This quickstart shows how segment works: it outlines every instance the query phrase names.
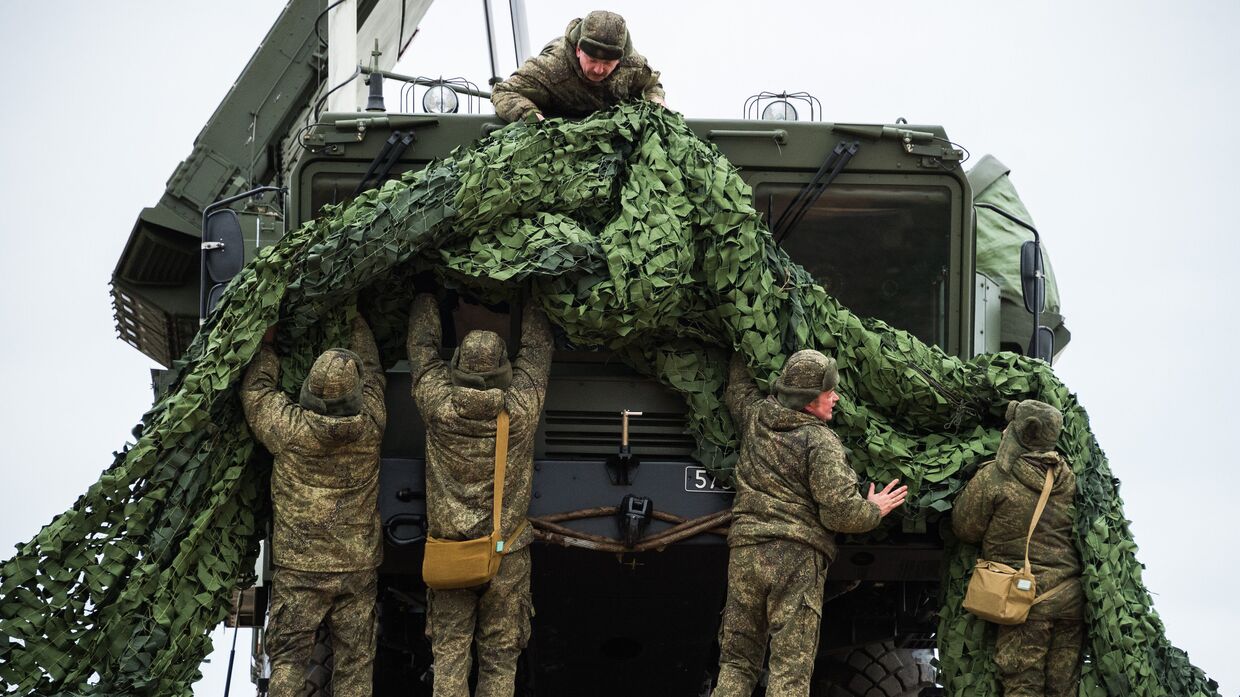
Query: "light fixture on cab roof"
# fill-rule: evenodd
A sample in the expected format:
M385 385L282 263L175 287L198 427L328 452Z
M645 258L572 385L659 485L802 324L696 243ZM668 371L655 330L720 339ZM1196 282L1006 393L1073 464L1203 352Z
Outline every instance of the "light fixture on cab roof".
M798 104L807 112L810 121L820 121L822 117L821 102L815 97L806 92L784 93L763 92L752 96L746 100L744 108L744 118L752 120L797 121L801 119L801 111L797 109Z
M796 121L798 115L796 109L787 100L776 100L767 105L763 110L760 118L763 120L773 120Z
M422 101L423 110L428 113L456 113L460 105L458 96L452 88L445 84L441 83L430 86L425 90Z

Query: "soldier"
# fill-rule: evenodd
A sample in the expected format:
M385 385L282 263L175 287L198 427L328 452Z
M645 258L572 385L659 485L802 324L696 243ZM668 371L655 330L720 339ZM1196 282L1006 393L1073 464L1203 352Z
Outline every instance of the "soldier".
M623 17L608 11L593 11L583 19L574 19L569 24L564 35L548 44L539 55L528 60L506 80L493 86L492 99L497 115L507 121L515 121L533 114L541 121L546 116L579 118L624 101L644 98L665 106L665 95L659 80L659 73L649 67L644 57L634 51Z
M372 667L375 650L376 569L382 556L377 494L380 448L386 417L383 395L385 381L373 335L360 317L352 322L352 351L333 347L319 356L308 373L296 404L278 386L279 360L271 344L274 327L266 333L261 351L247 370L240 396L253 435L275 456L271 484L274 513L272 592L265 647L272 666L270 697L292 697L301 694L317 628L326 620L334 653L331 693L337 697L369 697L372 693Z
M523 315L521 348L515 360L510 363L505 342L492 331L469 331L449 364L440 359L441 331L438 309L432 295L422 294L415 298L410 318L407 346L413 395L426 428L426 474L429 535L443 540L469 540L492 533L497 416L505 408L510 418L507 460L500 527L505 554L495 577L480 586L456 590L428 590L427 630L434 654L434 697L467 697L471 642L476 641L479 666L476 697L513 696L517 658L529 639L531 615L529 543L534 535L525 522L532 491L534 437L543 407L553 347L549 324L543 312L528 304Z
M834 360L813 349L792 354L767 398L760 394L740 353L733 355L725 398L740 436L741 450L736 469L736 492L729 543L728 592L720 635L720 672L714 697L749 697L759 679L769 638L770 652L767 696L808 695L820 628L824 583L828 566L836 554L834 532L859 533L875 529L882 518L903 503L908 489L894 480L877 493L871 483L867 499L860 496L855 472L847 465L841 443L825 422L831 420L836 402L837 369Z
M952 525L957 536L966 543L981 544L983 558L1018 568L1023 566L1027 533L1049 469L1054 481L1046 506L1029 543L1029 559L1039 593L1024 624L998 627L995 661L1006 697L1076 696L1080 676L1084 599L1080 581L1081 561L1073 540L1075 480L1071 467L1055 449L1062 426L1062 414L1050 405L1033 399L1008 403L1007 421L995 460L983 466L957 498L952 509Z

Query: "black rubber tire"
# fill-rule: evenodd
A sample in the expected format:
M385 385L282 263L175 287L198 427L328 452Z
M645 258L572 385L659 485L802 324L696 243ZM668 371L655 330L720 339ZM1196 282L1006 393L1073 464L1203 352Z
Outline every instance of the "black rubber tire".
M333 656L329 633L325 625L320 625L316 633L315 642L310 661L306 674L306 682L299 697L332 697L331 683Z
M819 665L811 693L815 697L917 697L924 688L936 686L936 671L929 662L929 652L895 648L893 642L887 641L862 646L825 658Z

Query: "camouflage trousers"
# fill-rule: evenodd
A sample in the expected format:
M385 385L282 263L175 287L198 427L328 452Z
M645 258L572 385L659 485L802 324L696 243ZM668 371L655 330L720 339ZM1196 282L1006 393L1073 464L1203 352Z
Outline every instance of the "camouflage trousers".
M318 627L325 620L329 629L333 653L332 692L334 697L371 697L373 689L373 668L376 624L375 617L376 573L374 569L350 572L307 572L277 566L273 575L271 601L265 638L266 652L272 666L269 697L296 697L302 693Z
M1062 620L1029 620L1021 625L999 626L995 649L995 661L1005 697L1076 697L1080 675L1080 663L1083 639L1083 622L1078 619Z
M475 647L478 658L478 676L475 697L511 697L514 692L517 659L529 640L533 610L530 589L530 555L527 547L503 557L497 575L489 582L472 588L449 590L428 589L427 633L431 641L434 663L434 697L469 697L468 680L471 667L471 644Z
M750 697L761 676L768 640L770 645L769 671L766 693L769 697L808 696L818 642L826 564L824 556L812 547L792 541L778 540L731 548L728 571L728 590L720 634L720 671L713 697Z

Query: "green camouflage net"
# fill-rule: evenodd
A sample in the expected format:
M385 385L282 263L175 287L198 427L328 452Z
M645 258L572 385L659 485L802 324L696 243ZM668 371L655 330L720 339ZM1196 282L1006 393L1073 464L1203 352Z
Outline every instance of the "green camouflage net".
M1089 651L1082 696L1217 695L1216 686L1168 641L1142 580L1117 488L1083 410L1045 364L1006 353L961 362L901 331L847 312L774 244L735 168L671 112L637 103L582 121L511 125L476 145L331 210L261 253L235 280L181 362L172 388L144 418L139 437L70 510L59 516L3 565L0 591L0 682L25 694L188 695L210 643L207 633L227 614L230 590L249 581L267 509L268 459L244 426L234 391L267 326L279 321L285 387L292 393L318 352L341 341L355 303L370 319L388 364L399 359L414 273L434 269L443 283L495 301L528 292L575 345L605 347L685 397L703 464L729 478L735 443L731 423L720 402L728 351L742 350L763 385L795 349L817 347L839 358L842 400L834 424L861 475L878 482L898 477L911 487L904 515L922 521L942 515L977 464L996 449L1007 400L1037 396L1066 412L1061 449L1073 461L1079 487L1077 528L1088 600ZM960 608L965 577L978 551L949 541L940 640L942 674L950 695L999 695L989 660L993 634Z

